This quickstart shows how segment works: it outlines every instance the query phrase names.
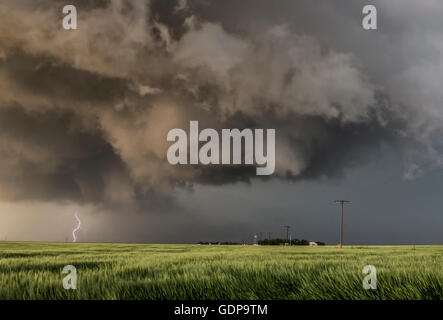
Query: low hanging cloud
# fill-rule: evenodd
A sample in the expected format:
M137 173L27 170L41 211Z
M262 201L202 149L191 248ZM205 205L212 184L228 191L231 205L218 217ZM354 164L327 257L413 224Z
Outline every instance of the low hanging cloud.
M195 183L216 185L250 180L256 171L250 167L172 166L165 160L169 144L166 140L167 132L173 128L188 128L190 120L198 120L201 128L276 128L276 177L284 179L310 179L341 176L343 168L370 160L381 143L386 142L402 148L414 131L406 116L415 109L393 104L389 91L369 78L356 55L331 48L325 49L314 36L294 33L286 24L269 25L263 33L227 32L222 22L210 20L199 14L199 8L210 5L203 2L172 1L162 2L116 0L83 2L73 1L79 11L78 30L66 31L61 26L63 1L19 1L5 0L0 3L0 175L0 198L10 200L31 199L49 201L67 200L113 204L144 203L144 199L165 199L166 203L175 188L190 187ZM417 136L418 143L424 136Z

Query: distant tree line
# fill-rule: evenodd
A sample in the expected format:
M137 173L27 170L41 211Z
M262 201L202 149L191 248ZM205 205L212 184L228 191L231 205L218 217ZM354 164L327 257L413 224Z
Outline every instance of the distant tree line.
M258 240L257 244L262 245L285 245L286 242L290 245L309 245L309 241L304 239L293 239L289 241L285 240L287 239L273 238L275 239L270 239ZM228 242L217 242L219 241L211 242L207 242L201 241L197 243L203 245L238 245L242 243L240 243L227 241ZM319 246L321 245L325 245L325 242L315 241Z
M286 243L287 243L291 245L309 245L309 241L304 239L295 239L289 240L277 238L273 238L275 239L269 239L259 240L258 243L260 245L283 245ZM314 241L318 244L316 245L325 245L325 243L324 242Z
M207 242L199 241L198 244L205 245L238 245L241 243L226 241L228 242L217 242L219 241L211 242Z

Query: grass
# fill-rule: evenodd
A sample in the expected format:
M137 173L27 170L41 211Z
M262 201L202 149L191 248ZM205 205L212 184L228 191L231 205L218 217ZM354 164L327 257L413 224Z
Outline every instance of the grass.
M373 246L336 248L295 246L291 247L241 246L171 245L58 243L12 243L0 243L0 299L443 299L443 246ZM77 290L63 290L62 280L66 275L62 273L63 267L68 264L76 266L78 277ZM377 290L365 290L362 285L363 267L370 264L377 268Z

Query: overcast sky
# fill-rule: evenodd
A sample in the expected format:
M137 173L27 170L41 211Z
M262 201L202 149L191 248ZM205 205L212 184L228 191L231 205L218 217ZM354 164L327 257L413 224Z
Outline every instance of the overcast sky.
M78 9L78 30L64 30L62 26L64 0L2 0L0 7L0 240L34 240L71 241L71 232L76 226L75 211L83 222L78 241L142 242L250 241L252 235L270 232L276 237L284 237L283 225L292 225L291 236L337 244L339 231L339 207L332 201L344 198L353 202L345 207L345 244L419 244L443 242L442 154L443 112L443 5L437 0L344 1L283 1L133 0L71 1ZM276 128L276 170L271 177L257 178L252 167L171 166L166 159L168 131L174 128L188 129L190 120L198 120L201 128ZM378 12L378 29L369 31L362 28L362 7L374 3Z

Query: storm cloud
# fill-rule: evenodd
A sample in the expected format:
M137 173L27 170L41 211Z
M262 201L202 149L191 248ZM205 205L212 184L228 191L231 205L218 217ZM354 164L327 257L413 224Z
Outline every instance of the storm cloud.
M380 12L380 28L375 32L366 32L360 26L362 2L327 1L222 1L130 1L124 0L70 1L78 10L78 30L64 30L61 24L64 1L3 0L0 6L0 199L13 202L28 201L90 203L108 208L141 211L175 206L174 196L178 189L192 190L195 185L221 185L251 181L255 175L254 168L242 166L171 166L166 159L168 130L175 128L188 128L190 120L198 120L201 128L276 128L276 170L273 177L292 181L341 177L345 168L363 165L378 157L383 143L401 151L405 178L414 178L428 167L441 166L442 94L440 90L443 64L443 34L438 15L442 8L433 0L425 5L409 1L375 2ZM412 15L418 15L425 26L416 30L407 22ZM400 11L394 16L394 7Z

